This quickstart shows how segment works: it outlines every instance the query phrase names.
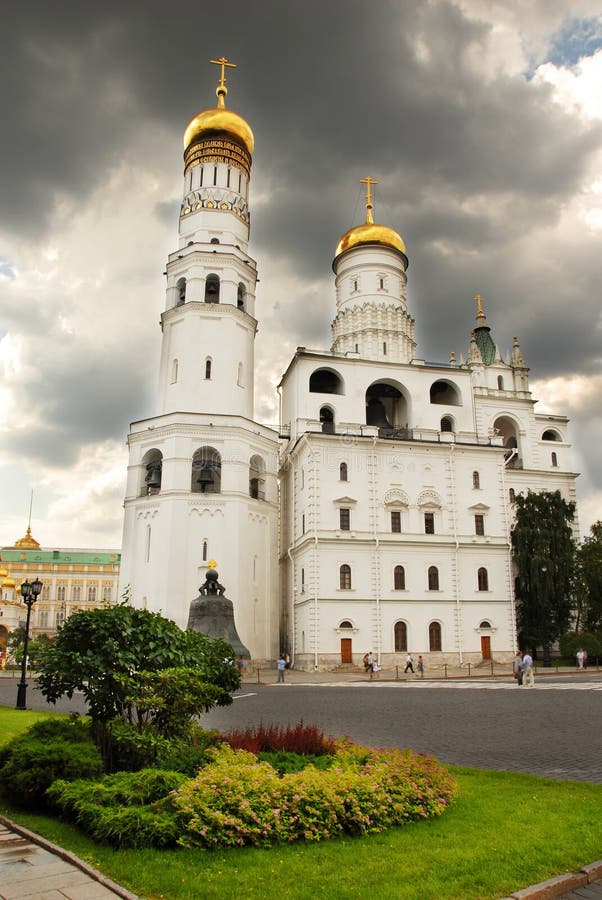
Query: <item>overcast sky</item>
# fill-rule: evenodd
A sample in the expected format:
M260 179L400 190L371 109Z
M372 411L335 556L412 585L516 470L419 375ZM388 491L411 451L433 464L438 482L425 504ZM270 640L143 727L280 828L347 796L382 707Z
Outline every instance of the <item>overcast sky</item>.
M602 515L602 324L600 282L602 263L602 0L260 0L141 2L72 0L3 0L0 58L3 119L0 168L0 546L12 543L26 531L30 489L34 490L32 533L46 547L120 547L127 456L125 442L130 421L154 414L166 255L177 247L177 219L181 194L183 129L194 114L215 103L216 69L207 60L225 55L239 66L228 73L228 106L248 120L256 136L251 192L251 255L259 262L256 417L267 424L277 422L275 386L297 345L328 348L334 311L333 254L340 235L363 219L359 178L376 177L375 218L403 235L409 259L409 310L416 320L419 357L442 362L467 349L475 314L474 294L481 292L494 339L504 354L518 334L540 408L570 415L583 533Z

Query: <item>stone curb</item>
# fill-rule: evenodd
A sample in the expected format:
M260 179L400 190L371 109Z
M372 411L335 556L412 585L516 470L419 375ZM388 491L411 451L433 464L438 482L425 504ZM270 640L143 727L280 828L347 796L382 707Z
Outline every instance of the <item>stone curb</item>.
M515 891L503 900L553 900L587 885L602 881L602 859L589 865L585 866L576 873L567 873L526 888Z
M79 869L95 881L101 884L123 900L141 900L141 898L114 882L72 853L19 825L0 814L0 823L10 830L18 834L33 843L54 854Z

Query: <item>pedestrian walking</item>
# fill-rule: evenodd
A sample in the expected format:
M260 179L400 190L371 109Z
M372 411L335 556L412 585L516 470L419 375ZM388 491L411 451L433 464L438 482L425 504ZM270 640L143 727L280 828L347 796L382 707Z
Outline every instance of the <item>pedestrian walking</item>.
M414 675L413 661L412 657L410 653L408 653L406 660L406 665L404 670L404 674L408 672L408 670L412 672Z
M419 655L418 658L417 667L417 671L419 675L420 679L424 677L424 663L422 655Z
M580 670L584 668L584 651L581 647L577 652L576 656L577 662L577 666Z
M524 687L534 687L534 680L533 659L529 653L524 653L522 661L522 682Z
M372 651L367 654L366 663L366 670L369 674L372 681L374 669L374 657Z
M285 679L284 677L286 665L285 655L281 654L277 662L277 666L278 674L277 683L284 683Z
M378 662L374 659L373 666L373 672L375 679L379 679L380 666Z
M513 676L517 682L517 686L521 686L523 682L523 656L522 651L518 650L514 657L513 664Z

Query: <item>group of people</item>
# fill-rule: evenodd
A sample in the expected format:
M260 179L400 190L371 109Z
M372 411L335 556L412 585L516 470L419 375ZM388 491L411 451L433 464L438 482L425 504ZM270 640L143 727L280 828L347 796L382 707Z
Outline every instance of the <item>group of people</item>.
M364 669L372 681L374 676L379 677L380 667L371 650L364 654L363 661ZM410 673L415 674L412 655L409 652L406 658L406 665L404 670L404 674ZM417 664L417 673L422 679L424 676L424 663L422 655L419 654Z
M534 668L532 656L527 652L523 654L519 649L516 654L513 663L513 674L518 686L534 687Z

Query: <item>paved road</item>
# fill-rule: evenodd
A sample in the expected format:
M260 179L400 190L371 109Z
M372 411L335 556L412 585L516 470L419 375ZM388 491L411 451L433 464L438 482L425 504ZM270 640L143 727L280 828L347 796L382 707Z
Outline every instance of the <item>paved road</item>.
M271 722L297 723L300 719L319 726L329 735L347 735L354 740L372 746L399 746L433 754L444 762L484 768L526 772L545 777L602 783L602 677L579 682L541 683L534 689L519 688L510 682L412 683L360 683L309 685L298 684L245 686L230 707L214 710L202 718L202 725L223 730ZM519 754L517 748L519 741L526 751Z

